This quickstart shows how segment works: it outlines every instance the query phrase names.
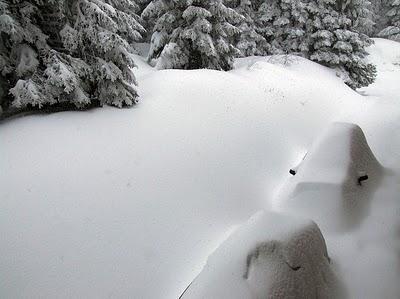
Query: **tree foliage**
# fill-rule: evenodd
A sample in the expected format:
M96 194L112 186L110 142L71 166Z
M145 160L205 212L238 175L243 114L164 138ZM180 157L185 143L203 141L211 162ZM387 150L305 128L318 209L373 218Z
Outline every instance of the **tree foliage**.
M233 40L240 34L240 30L233 24L236 19L243 17L224 4L222 0L176 0L172 1L160 0L156 0L151 2L142 15L144 19L156 19L151 40L151 45L148 59L161 69L168 68L196 69L203 68L222 70L229 70L232 66L234 57L239 56L240 52L235 46Z
M22 109L26 107L39 108L50 105L64 105L82 108L91 105L97 106L107 104L116 106L133 105L137 100L138 96L135 86L135 78L131 69L134 65L132 42L141 38L141 33L144 29L139 22L139 18L135 13L137 8L134 1L126 0L20 0L6 1L0 0L0 50L2 109Z

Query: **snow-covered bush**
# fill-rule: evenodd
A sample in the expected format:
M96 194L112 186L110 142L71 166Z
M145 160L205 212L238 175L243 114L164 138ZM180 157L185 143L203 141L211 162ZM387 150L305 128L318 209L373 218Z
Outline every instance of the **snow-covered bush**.
M144 19L157 19L154 27L149 54L148 58L150 62L154 61L158 68L173 68L192 69L205 68L221 70L229 70L232 66L234 57L239 55L239 51L234 45L233 39L241 32L236 26L232 25L235 19L242 17L232 9L225 6L221 0L210 0L204 1L192 0L188 1L184 0L169 1L163 0L156 0L151 2L142 15Z
M135 88L135 78L131 70L134 66L132 42L140 39L144 29L139 22L139 18L135 13L137 8L134 1L126 0L109 0L105 1L93 0L26 1L16 0L11 5L8 1L0 0L0 60L3 95L0 104L4 110L12 109L16 110L33 107L40 108L47 105L57 104L81 108L89 105L94 106L108 104L120 107L134 104L137 100L138 95Z

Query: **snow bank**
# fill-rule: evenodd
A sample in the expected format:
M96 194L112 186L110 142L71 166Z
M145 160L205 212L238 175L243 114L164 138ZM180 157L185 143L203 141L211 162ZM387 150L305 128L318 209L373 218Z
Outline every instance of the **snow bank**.
M283 188L282 193L278 196L277 203L280 209L297 214L302 214L310 217L325 228L330 229L348 229L357 224L361 221L367 207L372 188L381 178L382 168L374 156L360 127L350 123L333 123L316 141L298 166L293 168L296 173Z
M326 298L333 298L338 291L335 277L329 266L329 260L323 236L315 223L309 221L277 214L264 212L259 212L235 232L210 256L204 269L185 291L181 297L186 299L205 298L214 299L235 298L241 299L248 298L295 298L299 299Z

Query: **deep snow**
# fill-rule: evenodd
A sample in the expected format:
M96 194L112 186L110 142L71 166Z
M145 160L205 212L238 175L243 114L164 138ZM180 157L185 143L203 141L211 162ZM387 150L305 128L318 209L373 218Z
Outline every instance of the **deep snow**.
M248 298L292 298L301 299L324 298L340 298L340 286L336 277L330 267L329 259L324 239L318 227L315 223L305 219L278 214L263 212L258 212L230 236L208 259L205 267L190 285L180 298L184 299L207 298L235 298L239 299Z
M323 134L319 136L298 166L293 168L296 172L295 176L289 179L274 199L276 210L295 215L302 215L306 218L310 218L320 224L325 231L348 231L361 223L366 215L370 199L381 181L383 169L374 156L360 127L350 123L332 123ZM364 176L365 181L358 180Z
M210 253L239 225L260 209L276 209L277 195L289 178L288 170L302 159L314 140L334 121L346 121L360 125L374 154L386 170L386 174L370 201L368 212L357 229L336 233L323 232L335 271L342 280L351 298L399 298L399 220L400 124L400 43L378 39L370 49L370 59L378 65L378 80L372 85L356 93L344 85L331 70L301 58L270 57L238 59L235 70L227 73L207 70L186 71L174 70L157 71L139 62L138 77L142 99L136 108L123 110L104 108L86 112L66 112L45 116L31 116L0 124L0 183L0 234L2 238L0 249L0 298L67 298L74 297L97 298L177 298L200 271Z

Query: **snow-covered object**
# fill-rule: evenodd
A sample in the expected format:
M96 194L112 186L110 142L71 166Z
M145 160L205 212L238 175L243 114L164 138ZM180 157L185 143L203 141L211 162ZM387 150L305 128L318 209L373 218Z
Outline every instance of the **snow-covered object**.
M277 200L280 207L284 207L296 214L304 214L314 220L319 224L326 224L323 228L336 229L346 228L360 222L368 200L366 196L372 192L371 187L379 180L382 168L374 156L360 127L350 123L333 123L313 145L299 166L295 168L296 173L283 188L281 193Z
M326 245L323 237L317 225L311 221L268 212L258 212L228 238L208 259L207 263L201 272L179 298L186 299L204 298L215 299L286 298L308 299L317 298L335 298L337 284L333 273L330 268Z

